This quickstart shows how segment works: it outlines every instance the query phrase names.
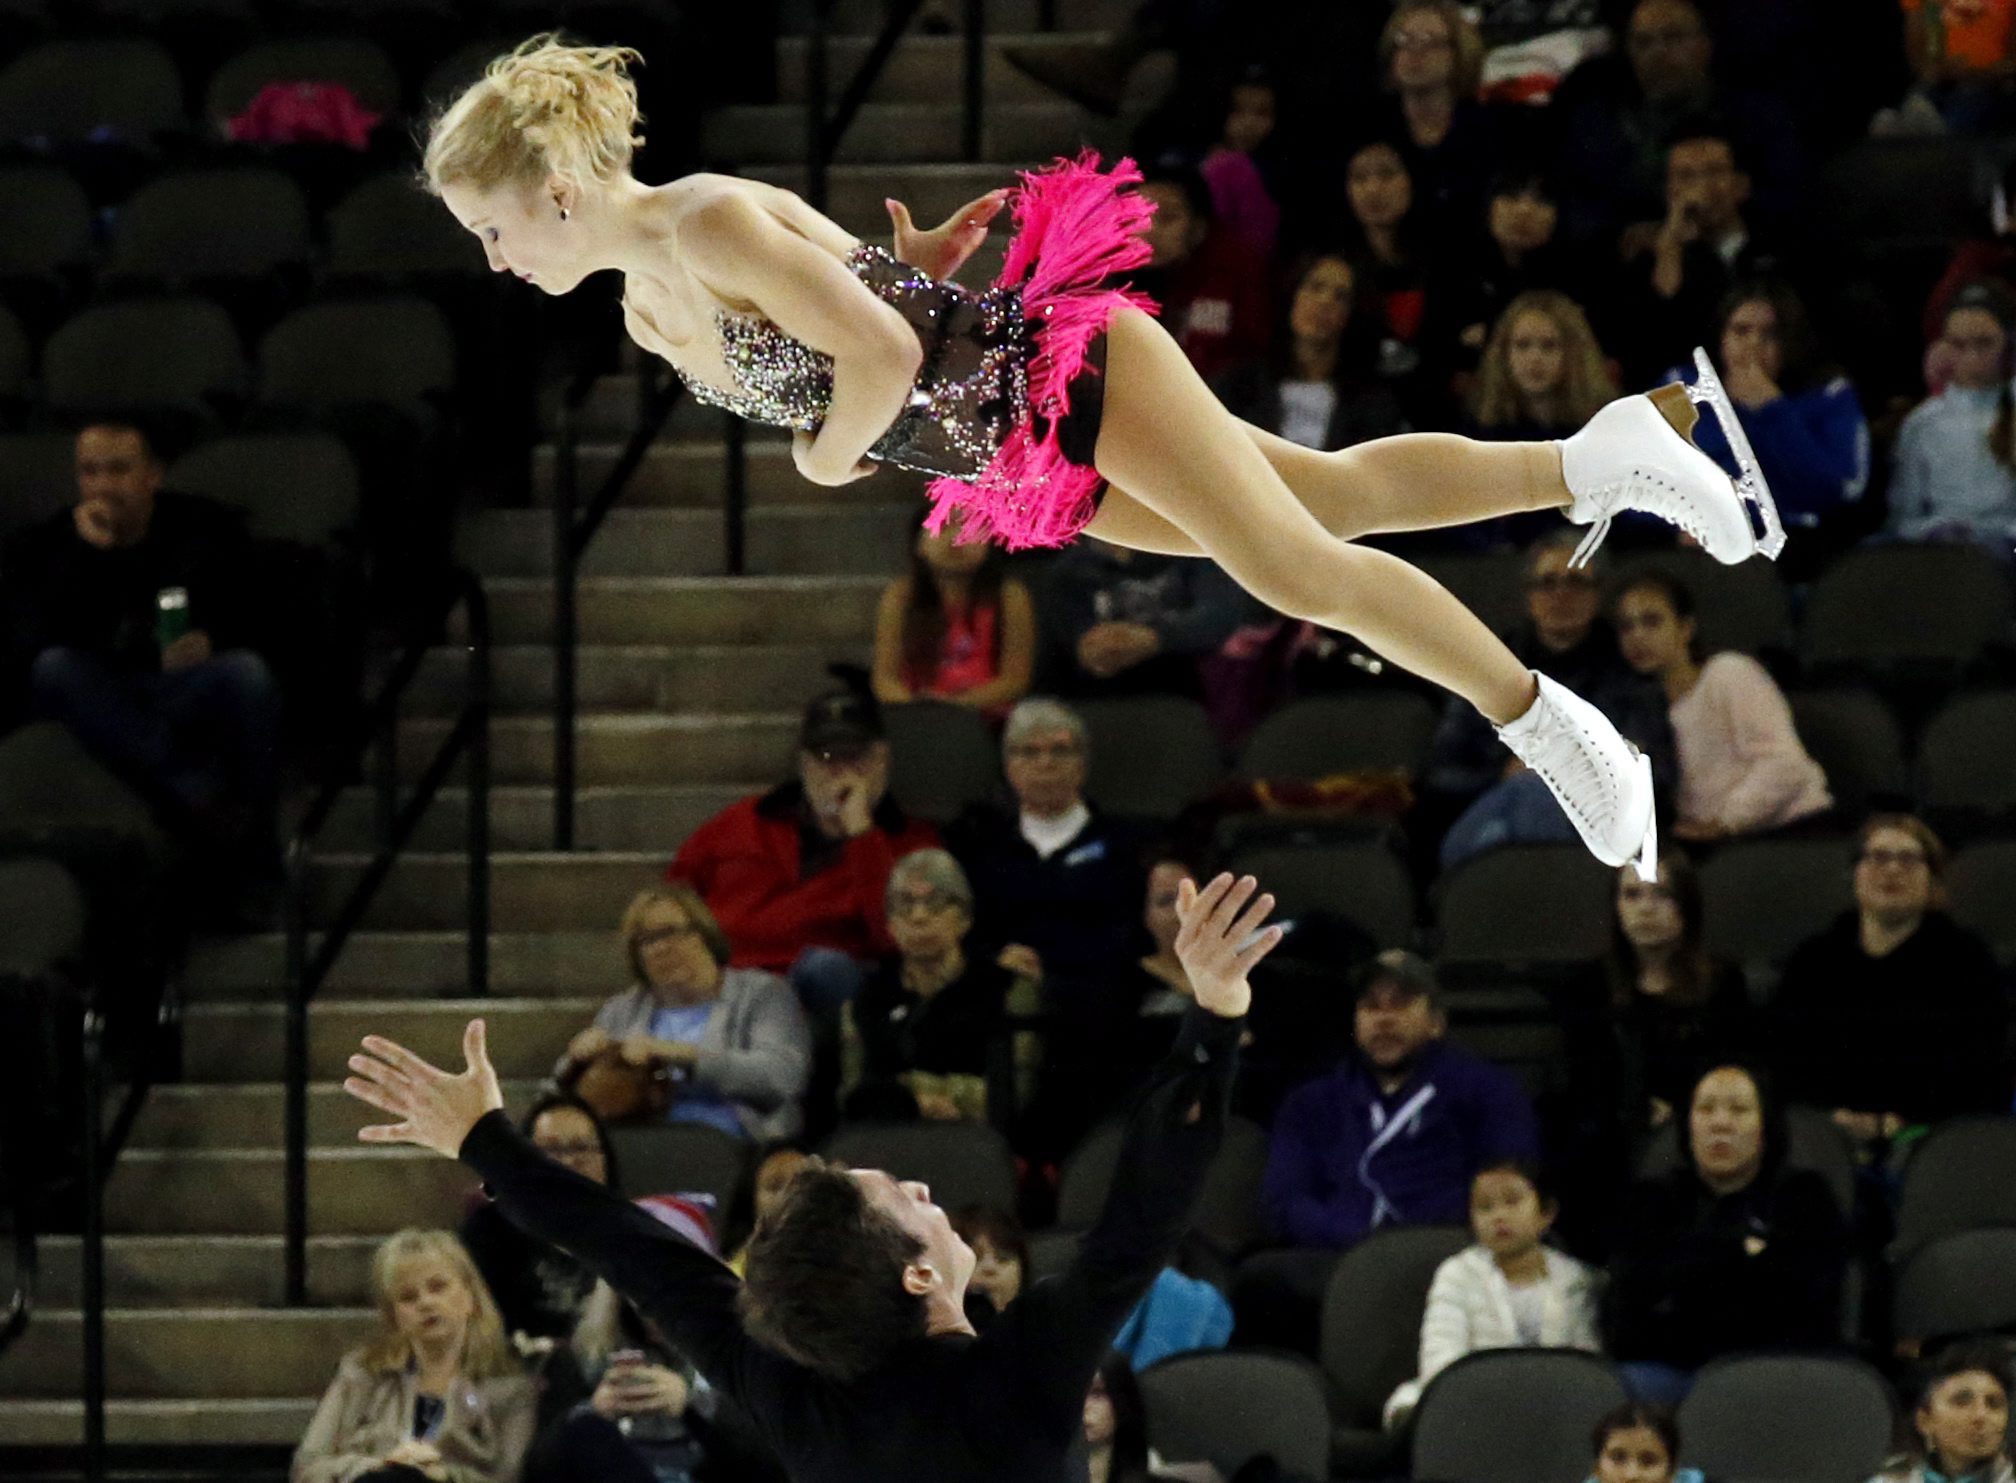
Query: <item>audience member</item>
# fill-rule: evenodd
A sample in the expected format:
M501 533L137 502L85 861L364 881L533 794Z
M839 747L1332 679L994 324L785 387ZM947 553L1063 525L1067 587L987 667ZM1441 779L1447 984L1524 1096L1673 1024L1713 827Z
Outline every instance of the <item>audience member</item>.
M1072 696L1099 697L1152 693L1197 694L1200 660L1213 653L1255 612L1255 605L1214 562L1139 552L1086 537L1078 540L1051 563L1038 595L1043 651L1039 682L1054 692Z
M888 929L898 954L873 970L860 994L846 1007L849 1056L843 1087L847 1117L922 1117L933 1120L992 1120L1006 1127L1012 1108L1012 1084L1008 1081L1006 1003L1016 977L992 958L967 956L963 944L973 924L973 894L965 873L950 853L935 849L913 852L896 862L888 886Z
M1469 432L1488 441L1536 441L1565 438L1581 428L1600 408L1618 394L1615 378L1580 306L1564 294L1551 290L1532 290L1514 299L1499 317L1485 346L1469 398ZM1472 528L1479 542L1518 545L1564 528L1559 511L1536 511L1527 514L1504 516Z
M1488 107L1479 100L1484 43L1477 26L1457 0L1398 0L1381 31L1378 56L1385 87L1393 98L1390 129L1409 146L1409 167L1424 217L1438 232L1466 226L1477 217L1497 160L1508 151L1507 135L1518 129L1518 115Z
M1198 168L1209 189L1214 219L1220 231L1243 246L1255 261L1265 264L1273 259L1279 238L1281 211L1267 177L1277 119L1278 98L1275 87L1265 71L1254 67L1233 80L1227 92L1218 141L1205 155Z
M162 457L145 429L131 421L110 419L85 425L75 440L75 506L12 535L0 549L0 602L5 604L8 682L25 675L36 714L63 723L110 768L140 788L195 845L213 854L238 899L224 909L270 916L280 877L276 827L281 701L268 665L253 648L261 620L248 599L254 552L241 516L215 501L165 490Z
M975 1269L967 1287L967 1314L979 1328L999 1316L1020 1296L1031 1277L1029 1240L1023 1226L1010 1210L977 1205L964 1208L952 1217L952 1228L974 1253Z
M1856 908L1791 954L1771 1007L1776 1057L1789 1097L1833 1110L1836 1122L1863 1141L1892 1138L1905 1128L1965 1113L2007 1110L2010 1090L2003 1058L2009 1014L1989 948L1943 912L1946 851L1936 834L1916 817L1879 813L1859 831L1853 879Z
M1084 1404L1083 1427L1089 1483L1153 1483L1158 1476L1147 1441L1146 1410L1131 1366L1124 1355L1114 1354L1097 1370Z
M1514 1159L1485 1164L1471 1180L1468 1220L1476 1243L1440 1264L1430 1286L1421 1329L1418 1376L1399 1387L1384 1405L1384 1421L1393 1430L1408 1419L1429 1382L1443 1369L1468 1354L1482 1350L1515 1347L1573 1348L1598 1351L1596 1275L1581 1263L1545 1243L1559 1210L1556 1202L1543 1188L1537 1170Z
M1677 1425L1669 1409L1643 1401L1630 1401L1610 1411L1597 1424L1592 1435L1594 1463L1588 1483L1705 1483L1698 1470L1677 1468L1680 1440Z
M1350 244L1358 270L1357 303L1383 331L1377 371L1395 393L1409 422L1419 428L1440 427L1450 420L1441 373L1445 368L1435 362L1429 332L1439 276L1430 257L1434 230L1416 199L1415 185L1402 146L1387 137L1374 137L1351 150L1345 158L1344 197L1349 210L1342 237Z
M1929 348L1942 340L1947 315L1957 294L1978 281L1993 281L2007 290L2016 279L2016 159L2002 168L1980 227L1971 236L1956 242L1944 271L1926 299L1922 323L1924 340ZM1944 384L1945 375L1927 381L1935 387Z
M1345 257L1328 254L1308 259L1295 278L1289 296L1286 324L1278 331L1272 358L1239 366L1220 375L1213 386L1228 409L1244 421L1299 445L1321 451L1332 451L1407 430L1397 401L1376 375L1378 333L1370 320L1356 313L1357 271Z
M1622 1363L1628 1388L1639 1397L1674 1405L1688 1392L1698 1368L1721 1354L1769 1348L1827 1349L1840 1343L1850 1235L1844 1217L1821 1175L1787 1166L1784 1114L1757 1072L1727 1063L1705 1071L1688 1095L1680 1166L1665 1176L1637 1182L1625 1191L1607 1298L1606 1321L1610 1352Z
M753 1226L759 1226L778 1206L792 1179L811 1157L803 1149L789 1144L773 1147L758 1163L752 1184L753 1202ZM745 1275L748 1252L746 1239L727 1262L738 1277Z
M936 534L925 528L921 514L908 573L885 588L878 606L874 648L873 685L876 698L887 705L932 698L972 707L996 721L1028 690L1034 662L1036 630L1034 606L1026 585L1006 573L1004 549L990 542L960 543L956 515Z
M865 964L893 949L886 932L885 895L889 871L899 856L939 842L930 824L909 818L888 791L890 752L878 707L871 697L844 687L820 695L808 705L800 728L797 779L731 805L701 825L680 847L665 876L696 888L725 932L736 965L787 973L811 1011L837 1016L838 1006L858 991Z
M1436 300L1437 322L1431 333L1460 374L1475 371L1493 330L1514 302L1539 291L1563 291L1576 276L1556 237L1559 214L1552 185L1540 171L1528 166L1503 169L1491 184L1482 215L1483 229L1474 247L1462 260Z
M802 1124L811 1042L803 1011L787 983L774 972L731 965L728 941L706 903L693 887L677 882L640 892L625 912L621 929L634 985L604 1002L590 1027L575 1036L556 1064L553 1076L611 1119L657 1116L667 1121L703 1123L738 1137L763 1140L794 1135Z
M1762 280L1737 286L1723 299L1707 343L1715 347L1717 368L1788 532L1811 532L1863 497L1870 476L1870 431L1854 386L1835 368L1822 361L1805 304L1795 289L1781 281ZM1718 421L1707 416L1695 427L1695 441L1733 473L1737 468ZM1675 368L1663 380L1696 380L1692 363Z
M2011 1383L2007 1345L2001 1343L1971 1342L1950 1347L1923 1369L1910 1418L1911 1446L1870 1483L2016 1483L2016 1468L2012 1468L2008 1435Z
M1135 1086L1172 1048L1181 1017L1195 995L1174 946L1180 924L1175 906L1182 881L1197 882L1198 875L1186 862L1167 856L1149 859L1140 919L1151 949L1137 959L1121 980L1120 1000L1133 1008L1127 1031L1111 1047L1117 1065L1116 1084Z
M2011 391L2011 334L2016 325L2016 303L2002 286L1980 281L1957 292L1945 317L1942 341L1950 369L1950 382L1906 416L1893 449L1887 534L1906 541L1964 540L1979 543L2005 556L2016 537L2016 400Z
M1133 275L1136 286L1153 295L1161 306L1162 321L1201 375L1208 378L1233 365L1265 354L1270 317L1265 263L1234 233L1216 228L1210 191L1199 171L1179 158L1165 158L1147 170L1141 190L1157 208L1146 236L1153 254L1149 268Z
M1634 670L1659 682L1666 695L1680 769L1672 834L1683 841L1709 841L1774 829L1822 814L1833 806L1824 772L1806 751L1797 734L1788 701L1763 666L1750 656L1726 650L1704 657L1698 644L1693 597L1683 583L1661 572L1649 571L1633 575L1614 600L1614 621L1624 656Z
M1527 621L1508 641L1521 662L1571 688L1602 710L1627 738L1653 759L1655 780L1662 797L1669 796L1676 769L1674 741L1664 698L1657 686L1632 673L1620 653L1616 636L1600 614L1601 555L1583 567L1571 564L1579 539L1565 527L1529 546L1524 580ZM1425 782L1440 815L1460 814L1441 843L1443 867L1508 843L1573 840L1573 828L1543 783L1506 754L1488 722L1469 705L1453 701L1447 705L1431 747Z
M1906 18L1906 51L1912 73L1949 128L1961 134L1991 134L2007 131L2016 120L2016 4L1999 0L1900 0Z
M1471 1182L1479 1170L1506 1158L1538 1163L1537 1119L1525 1092L1508 1073L1444 1039L1446 1024L1434 971L1415 955L1395 950L1380 954L1360 976L1354 1010L1355 1050L1335 1071L1288 1094L1273 1120L1262 1207L1275 1234L1290 1250L1264 1253L1243 1265L1235 1297L1243 1340L1312 1348L1317 1307L1337 1254L1383 1226L1460 1223L1467 1214Z
M406 1229L388 1238L374 1254L371 1279L380 1328L373 1338L344 1356L292 1460L294 1483L516 1483L535 1425L535 1395L505 1337L497 1308L468 1254L449 1232Z

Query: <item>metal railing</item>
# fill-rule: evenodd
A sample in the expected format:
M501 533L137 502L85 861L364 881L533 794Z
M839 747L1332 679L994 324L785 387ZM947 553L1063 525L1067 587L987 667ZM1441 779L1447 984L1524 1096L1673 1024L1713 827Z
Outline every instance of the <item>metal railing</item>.
M399 795L396 740L403 699L431 649L426 639L415 639L400 656L366 712L363 735L378 738L376 763L378 848L312 948L310 941L310 868L318 840L345 788L345 778L333 778L315 799L292 838L287 852L287 998L285 1036L285 1293L291 1306L306 1302L308 1008L413 835L420 820L458 765L466 756L466 975L471 995L488 993L490 838L489 831L491 670L492 646L487 599L480 581L466 569L454 568L444 618L462 612L467 663L463 703L447 735L402 803Z

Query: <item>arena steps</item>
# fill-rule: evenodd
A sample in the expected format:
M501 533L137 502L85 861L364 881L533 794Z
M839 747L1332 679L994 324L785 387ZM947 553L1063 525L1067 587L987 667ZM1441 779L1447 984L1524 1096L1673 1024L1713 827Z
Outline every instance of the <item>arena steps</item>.
M339 1352L369 1336L376 1326L375 1313L365 1306L321 1309L171 1308L107 1310L105 1328L109 1388L123 1397L149 1399L285 1399L318 1392L327 1383L329 1368L322 1356ZM0 1358L0 1389L11 1395L54 1400L73 1395L71 1378L81 1363L82 1323L80 1311L44 1308L21 1340Z
M580 649L575 664L575 702L582 713L642 712L660 714L706 714L727 711L792 711L825 680L835 652L829 645L783 643L730 645L600 644ZM516 644L492 648L492 705L498 714L551 714L556 660L550 645ZM407 713L454 713L465 694L465 650L445 647L429 653L406 699ZM865 641L859 657L868 657Z
M105 1237L106 1285L120 1309L176 1308L237 1309L280 1308L284 1299L284 1248L278 1235L113 1235ZM315 1236L308 1244L307 1276L311 1303L317 1307L363 1307L370 1303L370 1267L376 1236ZM82 1242L75 1236L47 1238L41 1245L40 1303L52 1311L78 1307L81 1301Z
M605 996L626 974L614 916L584 930L493 930L489 942L492 995L509 1000ZM465 934L451 930L365 931L352 935L323 992L334 1002L367 999L454 999L465 993ZM192 950L182 979L186 998L193 1003L277 1002L277 986L285 977L285 938L277 932L200 940Z
M911 35L897 48L867 96L870 104L957 104L962 86L964 42L958 35ZM1057 106L1060 98L1007 62L1001 52L1013 48L1062 56L1084 54L1104 44L1109 34L1099 30L1015 31L996 29L989 34L983 74L984 97L989 111L1032 106ZM778 102L802 104L807 96L810 43L804 36L781 37L777 49ZM828 48L829 91L833 98L858 69L873 44L873 36L857 34L832 36ZM1039 157L1056 151L1058 144L1036 139L1031 154ZM911 151L909 159L929 158L928 151Z
M578 714L574 733L578 778L600 784L694 784L732 781L774 773L791 759L799 720L796 709L750 715ZM549 784L553 778L553 729L550 715L493 715L490 735L492 780L504 784ZM400 774L408 781L418 780L453 724L449 719L419 717L400 723Z
M491 1057L501 1078L533 1081L545 1076L568 1039L591 1019L603 996L516 998L493 995L483 998L349 1000L320 996L310 1007L309 1058L312 1079L333 1087L346 1073L346 1062L366 1033L383 1033L426 1057L460 1066L462 1030L470 1017L485 1019ZM183 1083L236 1084L278 1082L283 1070L284 1008L279 1002L197 1002L184 1008ZM368 1110L359 1105L353 1127L367 1119Z
M683 839L693 828L735 799L768 786L775 779L753 775L746 780L715 783L632 785L583 784L576 789L575 840L582 851L646 851L665 848L665 841ZM490 797L490 825L493 848L519 851L551 848L553 840L553 789L542 785L494 785ZM370 787L358 786L344 791L320 844L325 851L369 852L377 846L376 793ZM420 821L411 847L425 852L461 849L466 836L467 792L457 784L443 789Z
M278 1149L284 1145L285 1086L278 1081L220 1084L186 1083L155 1089L136 1121L128 1147L164 1150ZM358 1128L377 1119L373 1111L349 1096L332 1076L311 1087L308 1100L308 1134L311 1147L346 1148L356 1145ZM536 1077L525 1076L505 1080L503 1089L508 1107L526 1107L533 1101L542 1082Z
M280 1235L284 1228L284 1160L279 1150L132 1150L124 1153L106 1191L107 1228L118 1233L165 1235ZM309 1158L309 1217L311 1234L379 1237L406 1226L456 1226L475 1194L475 1181L460 1165L423 1151L360 1146L312 1149ZM328 1351L318 1388L332 1372L337 1351Z
M107 1439L112 1445L154 1447L291 1446L299 1441L314 1412L322 1387L318 1385L314 1393L280 1399L227 1399L109 1400L106 1412ZM83 1408L80 1400L0 1400L0 1432L8 1446L59 1447L76 1445L83 1430Z
M613 930L624 907L637 890L659 879L675 842L668 842L664 851L649 853L497 853L491 864L491 921L520 930ZM405 854L392 870L366 918L365 925L391 929L435 930L460 926L464 919L465 856L456 854ZM311 893L312 921L326 921L355 884L368 862L364 857L329 856L317 862Z
M843 141L837 159L843 165L907 166L919 159L957 161L963 150L964 111L959 99L961 61L953 56L949 86L940 86L929 100L871 103L860 110ZM1058 148L1058 141L1082 138L1110 148L1124 136L1118 122L1097 119L1063 99L1045 94L1035 100L994 105L985 111L980 139L982 161L999 169L1023 165ZM770 105L746 105L720 109L707 119L702 138L704 156L723 167L743 170L804 160L806 142L806 109L796 101Z
M887 575L717 578L595 578L581 582L577 602L578 629L583 647L607 645L665 645L806 644L861 654L872 636L875 607ZM545 579L509 577L486 581L494 640L500 644L540 644L552 641L553 585Z
M745 570L752 576L887 575L905 556L919 501L912 490L891 487L878 503L817 501L752 507L745 523ZM582 558L583 577L703 577L724 575L723 515L710 509L614 509ZM553 521L549 511L486 511L464 524L457 546L465 563L492 576L551 576L553 569ZM860 482L876 485L880 476Z
M922 500L927 481L923 476L885 467L872 477L828 489L811 487L795 470L788 441L756 435L755 428L746 446L745 494L751 511L774 505L799 505L815 499L824 507ZM621 505L627 510L665 506L720 509L727 481L719 432L709 439L660 440L648 452L625 490ZM580 499L586 503L622 452L623 437L635 421L626 410L609 430L581 442L577 464ZM531 468L532 494L543 503L552 503L558 456L552 443L534 449ZM634 402L634 391L610 392L609 404ZM623 387L629 379L608 377Z

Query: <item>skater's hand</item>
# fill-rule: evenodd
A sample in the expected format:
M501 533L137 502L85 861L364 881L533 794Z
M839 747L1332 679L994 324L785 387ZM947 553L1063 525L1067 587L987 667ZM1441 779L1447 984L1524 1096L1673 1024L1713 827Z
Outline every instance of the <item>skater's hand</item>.
M1005 189L990 192L962 206L938 227L927 231L916 227L905 204L893 198L884 200L894 228L894 250L896 258L940 280L950 279L986 239L988 227L1007 202L1010 192Z
M793 435L793 459L798 472L810 482L826 487L837 487L877 473L878 464L865 459L844 470L831 469L818 455L816 435L796 430Z
M411 1143L455 1159L470 1130L483 1115L504 1106L497 1075L488 1057L484 1020L474 1019L465 1028L463 1046L467 1067L463 1073L451 1075L389 1039L368 1035L363 1042L364 1054L352 1055L348 1064L354 1075L344 1080L345 1091L398 1120L391 1123L369 1125L359 1130L359 1140L368 1143Z
M1188 878L1178 885L1177 911L1181 925L1173 946L1199 1005L1218 1016L1234 1018L1245 1015L1251 1004L1248 973L1282 940L1282 928L1263 925L1276 900L1271 894L1254 895L1258 884L1252 876L1235 878L1223 872L1200 889Z

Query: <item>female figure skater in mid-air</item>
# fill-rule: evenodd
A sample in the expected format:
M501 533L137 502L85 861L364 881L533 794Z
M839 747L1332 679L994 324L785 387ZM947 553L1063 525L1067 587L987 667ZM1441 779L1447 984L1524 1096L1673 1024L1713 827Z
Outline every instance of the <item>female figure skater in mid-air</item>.
M937 229L920 233L893 201L897 253L864 244L782 188L708 173L647 187L629 172L639 119L628 51L564 46L543 36L500 59L436 121L424 152L427 182L500 270L560 295L603 268L624 273L626 326L639 345L671 362L697 398L752 419L793 428L796 467L812 483L839 486L887 462L932 473L939 520L957 511L962 535L1018 546L1063 544L1083 530L1123 547L1210 558L1270 608L1353 635L1382 656L1465 697L1492 721L1509 748L1548 783L1592 851L1612 866L1654 850L1651 770L1592 705L1530 670L1438 583L1394 556L1350 543L1355 536L1445 526L1555 506L1593 529L1590 550L1619 511L1644 510L1680 526L1721 562L1737 563L1760 549L1744 498L1757 499L1775 555L1775 515L1753 469L1736 484L1687 439L1696 416L1684 386L1610 403L1580 433L1560 442L1485 444L1445 435L1400 435L1332 454L1309 451L1234 419L1208 390L1142 297L1114 284L1147 261L1148 201L1124 187L1139 177L1127 161L1104 173L1089 156L1025 176L1017 189L980 198ZM1000 280L984 294L948 282L1005 203L1019 228ZM1693 393L1723 412L1706 377Z
M638 1306L715 1388L740 1403L798 1483L1068 1483L1089 1385L1117 1330L1174 1253L1222 1134L1249 995L1248 973L1281 938L1253 881L1220 876L1201 890L1182 884L1176 951L1195 993L1172 1052L1157 1068L1132 1111L1105 1206L1064 1273L1037 1282L979 1336L962 1306L976 1258L922 1185L814 1161L794 1176L750 1240L746 1280L638 1207L540 1154L507 1120L479 1020L465 1031L466 1071L452 1076L386 1039L367 1037L345 1088L394 1120L361 1130L364 1142L417 1144L469 1164L515 1224L575 1257Z

